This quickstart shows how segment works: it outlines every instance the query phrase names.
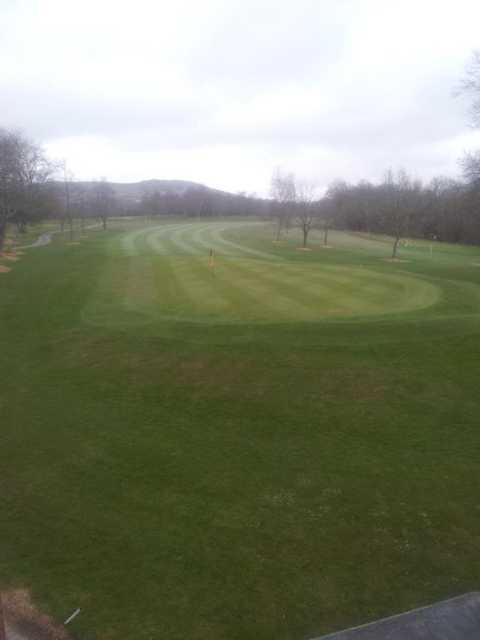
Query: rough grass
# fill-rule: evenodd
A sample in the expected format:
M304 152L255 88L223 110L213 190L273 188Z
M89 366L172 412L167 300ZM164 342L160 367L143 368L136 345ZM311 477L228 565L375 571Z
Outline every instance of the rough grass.
M79 606L83 611L72 625L79 638L301 639L478 588L479 494L480 273L479 249L436 245L432 259L420 242L400 250L401 264L387 263L389 243L350 234L329 233L330 251L320 251L322 235L312 234L312 252L296 252L300 237L292 233L283 245L273 245L269 228L222 225L224 231L203 223L164 234L96 231L74 249L58 236L51 246L30 250L0 284L0 347L2 355L0 483L0 574L4 588L28 588L39 606L60 621ZM208 269L207 246L216 241L216 276Z

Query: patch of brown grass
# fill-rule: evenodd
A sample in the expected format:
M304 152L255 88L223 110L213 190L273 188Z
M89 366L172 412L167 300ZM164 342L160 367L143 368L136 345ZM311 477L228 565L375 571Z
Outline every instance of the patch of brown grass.
M57 624L47 615L41 612L33 603L29 592L25 589L17 589L2 593L2 600L5 618L8 626L22 634L28 637L36 638L38 640L69 640L70 636L62 625Z
M11 268L3 265L0 265L0 273L7 273L11 271Z
M4 252L0 254L0 258L12 261L18 261L19 259L17 256L17 254L8 252Z
M379 369L320 367L314 357L290 355L259 362L256 357L238 355L235 359L217 354L202 353L183 355L171 351L157 350L124 352L113 342L96 338L81 343L72 351L67 347L62 347L63 358L69 352L68 358L71 363L80 363L93 369L100 368L115 372L115 379L128 380L130 387L161 389L166 382L173 379L179 387L183 387L192 399L205 398L225 398L230 397L236 401L261 399L268 396L277 397L278 390L294 383L303 391L299 394L313 402L354 400L359 401L374 401L383 398L390 383L387 371ZM328 311L333 315L339 313L339 309L333 307Z
M20 256L24 255L24 251L18 250L11 244L12 248L9 250L5 250L7 251L0 252L0 256L2 257L13 256Z

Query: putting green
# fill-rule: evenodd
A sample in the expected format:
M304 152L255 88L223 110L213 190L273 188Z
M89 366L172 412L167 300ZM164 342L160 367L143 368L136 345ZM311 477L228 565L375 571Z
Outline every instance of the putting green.
M137 230L121 237L111 249L110 257L92 299L84 310L84 319L90 323L102 325L128 326L168 320L225 323L259 322L272 323L372 316L401 313L426 308L436 303L440 296L440 288L425 279L402 273L351 266L325 265L318 262L292 262L272 253L230 240L223 235L225 231L238 229L247 223L222 223L169 224ZM215 252L215 264L210 266L208 255L211 247Z

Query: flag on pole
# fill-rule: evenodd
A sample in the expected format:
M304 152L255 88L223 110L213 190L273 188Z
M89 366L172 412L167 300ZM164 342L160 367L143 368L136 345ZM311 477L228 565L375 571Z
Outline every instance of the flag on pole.
M210 268L214 268L215 264L214 253L213 248L210 248L209 255L209 266Z

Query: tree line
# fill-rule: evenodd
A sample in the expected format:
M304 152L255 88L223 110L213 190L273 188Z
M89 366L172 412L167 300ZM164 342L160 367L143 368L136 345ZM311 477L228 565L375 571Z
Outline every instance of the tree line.
M480 153L465 156L462 161L463 180L440 177L425 185L402 170L396 173L389 170L380 185L364 181L352 185L340 180L334 181L321 198L316 196L314 185L296 179L293 174L275 170L271 182L270 199L264 199L243 193L231 194L198 186L189 187L181 193L153 191L145 194L140 202L126 207L116 198L112 186L103 178L88 185L76 183L66 163L48 161L41 147L18 132L0 130L0 249L4 242L7 225L14 225L18 233L22 233L28 224L48 218L58 220L61 230L73 231L74 220L79 221L82 228L89 219L99 219L105 229L110 216L121 215L209 217L214 216L253 216L275 220L275 240L279 241L285 231L294 226L300 227L305 248L312 228L321 228L324 232L324 242L328 242L328 230L332 227L362 232L387 234L393 238L393 257L401 237L427 238L442 241L480 244Z
M20 132L0 128L0 251L4 245L8 226L13 226L17 234L22 234L26 229L27 225L49 219L57 219L63 231L67 225L73 235L73 220L80 220L83 227L86 218L99 218L106 229L108 217L118 212L113 190L105 179L95 181L88 190L74 182L72 172L68 170L66 163L48 159L41 146L32 141Z
M83 229L89 220L98 219L106 229L109 216L134 215L152 217L167 215L197 217L221 215L252 216L267 216L269 209L269 201L244 193L232 194L194 185L181 192L152 190L145 193L138 203L126 202L116 196L115 191L105 178L88 183L76 182L65 161L53 161L48 159L40 145L32 141L20 132L0 129L0 251L3 246L8 226L12 226L18 234L22 234L28 225L47 219L58 221L61 231L69 232L73 236L74 220Z
M3 246L7 230L9 224L15 225L19 232L25 231L27 223L47 217L50 212L53 199L53 192L50 188L49 182L54 170L52 163L48 161L40 146L30 141L19 133L0 129L0 250Z
M313 186L299 183L291 173L282 173L278 168L273 172L271 184L271 215L276 221L276 241L280 240L281 233L293 225L301 228L305 248L310 230L315 227L324 229L324 243L328 238L328 230L332 227L360 232L385 234L392 237L392 258L396 256L398 246L402 237L413 237L457 243L480 244L480 151L465 154L460 162L463 180L440 176L425 184L409 175L404 169L394 172L388 169L379 185L364 181L352 185L342 180L332 181L322 198L312 199ZM466 93L472 98L471 113L471 125L480 128L480 50L473 54L460 88L460 93Z
M252 194L241 192L233 194L205 187L200 185L196 186L192 185L180 193L176 192L155 190L145 193L137 206L130 209L131 214L143 215L148 217L165 216L207 217L212 216L264 216L268 214L269 208L269 202Z
M406 236L480 245L480 151L465 155L461 161L462 179L438 177L426 184L410 176L405 170L387 170L380 184L363 181L353 185L339 179L332 183L320 198L313 184L297 180L293 174L276 169L273 173L269 200L244 192L232 194L200 186L192 186L180 192L155 190L146 192L138 202L126 205L116 197L114 189L104 178L85 185L75 182L65 162L53 162L47 158L41 147L19 132L0 129L0 250L4 243L8 225L13 225L20 235L28 224L48 218L58 220L62 230L68 228L73 235L73 220L79 220L82 227L87 219L98 218L106 229L108 217L121 214L138 215L153 217L170 215L202 218L216 215L254 216L275 220L275 241L293 226L300 228L305 249L312 228L323 228L324 244L328 242L329 228L347 229L360 232L385 234L392 237L392 257L395 257L400 240ZM472 125L480 128L480 50L473 55L461 88L472 97Z
M272 216L276 221L276 239L279 240L282 231L294 226L301 228L303 239L303 247L307 245L308 234L312 228L323 229L325 244L328 237L328 229L333 228L392 236L392 257L395 257L400 240L407 237L428 239L455 243L480 244L480 179L466 179L462 181L444 177L435 178L427 184L413 178L403 169L395 173L388 169L380 185L365 181L352 185L338 179L331 184L322 198L311 199L311 191L306 193L304 185L299 189L292 174L280 175L276 170L272 183ZM470 169L472 162L480 164L479 160L468 157L463 161ZM284 184L278 189L279 182Z

